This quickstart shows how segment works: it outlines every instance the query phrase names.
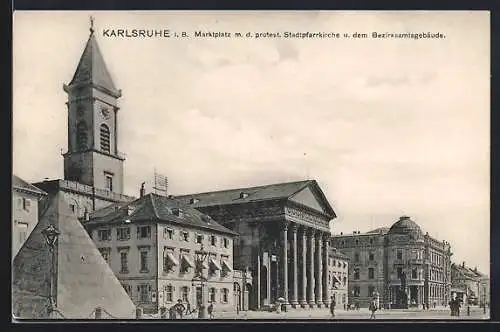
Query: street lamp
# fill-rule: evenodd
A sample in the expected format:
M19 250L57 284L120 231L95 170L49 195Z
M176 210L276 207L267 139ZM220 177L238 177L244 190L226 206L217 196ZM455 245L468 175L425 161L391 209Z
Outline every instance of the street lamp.
M204 250L203 244L202 243L200 250L194 254L196 259L195 266L195 275L192 280L192 286L194 287L199 285L201 290L201 300L199 304L198 313L198 319L206 319L208 315L207 311L207 307L205 303L204 287L208 280L203 274L203 264L206 260L208 256L208 252Z
M54 248L60 233L52 224L45 228L42 232L48 246L49 246L49 250L51 258L50 271L50 286L49 299L48 316L50 317L55 309L57 305L56 301L56 297L54 293L54 287L56 282L55 279L55 262L56 260Z
M486 314L486 289L487 288L483 287L483 314Z

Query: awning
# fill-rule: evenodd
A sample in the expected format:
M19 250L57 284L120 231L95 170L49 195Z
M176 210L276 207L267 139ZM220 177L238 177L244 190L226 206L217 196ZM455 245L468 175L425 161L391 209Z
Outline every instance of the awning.
M183 257L182 258L186 264L190 267L194 267L194 265L190 258L185 254L181 256Z
M168 253L167 256L168 260L174 265L177 266L179 262L178 261L174 256L172 253Z
M227 261L228 260L222 260L223 265L226 270L227 268L227 271L231 272L233 271L231 267Z
M220 266L215 259L211 258L210 261L211 264L215 271L216 270L220 270L221 268Z

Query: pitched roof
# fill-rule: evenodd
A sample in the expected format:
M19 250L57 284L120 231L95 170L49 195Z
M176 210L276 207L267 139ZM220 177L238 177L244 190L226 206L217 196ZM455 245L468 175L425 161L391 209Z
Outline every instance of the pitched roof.
M18 189L30 191L36 195L44 196L48 194L47 193L17 176L13 174L12 177L12 186L14 189Z
M452 268L456 270L459 275L463 278L468 279L474 279L483 278L487 276L476 269L473 269L469 267L458 264L454 264L453 263Z
M339 251L334 248L333 247L330 251L332 257L340 258L346 260L350 260L349 256L346 255Z
M320 197L326 211L332 218L336 217L335 213L326 198L324 194L315 180L305 180L299 181L266 185L253 187L241 188L237 188L225 190L176 196L175 199L182 201L186 204L190 203L191 199L197 199L190 205L195 208L201 207L247 203L254 202L272 200L287 199L307 187L311 187Z
M100 210L95 212L93 216L94 217L84 222L84 225L99 225L115 223L122 223L127 219L131 223L149 221L151 220L182 225L187 227L210 230L237 236L239 234L221 225L207 215L187 205L180 201L151 193L129 203L118 205L114 209L106 208L108 212ZM182 210L182 215L178 216L175 213L176 208Z
M85 47L82 55L80 59L76 70L70 84L71 85L79 83L90 83L104 88L115 94L119 94L119 91L117 90L105 63L96 39L93 33L91 33Z
M16 317L32 319L47 318L47 308L50 285L50 274L51 256L42 232L50 224L54 225L60 233L56 246L57 298L57 306L62 318L77 319L88 319L96 307L100 307L114 317L122 319L135 317L135 306L83 227L70 210L67 202L62 194L58 194L51 198L45 198L41 205L40 220L14 259L13 264L12 294L13 312ZM108 318L107 314L103 312L103 318Z

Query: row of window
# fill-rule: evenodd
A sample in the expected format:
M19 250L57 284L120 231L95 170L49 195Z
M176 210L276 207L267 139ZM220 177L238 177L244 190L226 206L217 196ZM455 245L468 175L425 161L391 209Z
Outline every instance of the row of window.
M374 252L372 252L370 251L368 256L368 260L370 261L374 261L375 260L375 256ZM354 260L356 263L360 262L360 255L357 251L354 255Z
M167 273L176 272L177 270L181 273L188 273L192 267L200 271L207 269L210 276L216 276L219 272L221 277L228 277L233 270L229 261L229 256L221 255L219 260L216 259L216 254L211 254L203 261L198 261L197 265L192 260L188 252L182 250L178 261L171 250L165 250L163 258L163 271Z
M355 280L359 280L360 278L360 268L354 268L353 271L353 279ZM375 279L375 269L373 268L368 268L368 279Z
M165 251L163 261L163 270L166 272L175 272L177 267L181 273L188 273L191 268L204 269L209 269L209 276L215 276L219 270L221 277L226 277L233 271L230 265L229 256L221 255L220 264L216 259L213 254L209 257L207 257L207 262L200 262L201 266L196 266L186 250L180 254L180 260L178 260L174 257L173 253L169 251ZM140 255L139 270L140 273L149 273L149 251L145 248L139 250ZM127 274L130 272L129 267L129 250L120 250L120 274ZM102 256L107 263L110 264L111 248L100 248L99 250Z
M31 207L31 199L29 199L24 197L22 198L18 198L17 203L19 208L24 210L28 212L30 211Z
M177 299L176 296L175 285L168 285L164 286L163 299L163 303L171 303L175 302L179 299L181 299L183 303L192 302L192 299L190 299L191 288L187 286L180 287ZM208 289L209 301L215 303L219 302L224 304L229 302L229 289L225 288L217 289L213 287ZM201 287L196 287L196 291L197 297L201 292ZM218 293L221 296L217 296Z
M330 266L334 267L337 266L338 268L342 268L346 269L347 267L347 263L339 260L338 261L332 258L330 258Z
M170 228L164 228L164 238L168 239L173 240L175 236L175 230ZM187 231L179 231L179 239L182 241L189 242L190 238L190 233ZM206 235L194 233L194 239L195 243L202 244ZM229 239L224 237L220 238L221 243L221 247L225 248L229 248ZM215 246L217 245L217 241L218 237L214 235L210 235L209 238L210 245Z
M368 286L366 294L361 294L361 290L360 286L356 285L353 287L352 293L354 297L358 297L363 296L369 297L374 296L374 295L376 292L377 291L375 286L371 285Z
M139 272L142 273L149 273L149 250L140 250L140 254L139 259L140 257ZM129 254L128 250L121 250L120 253L120 273L125 274L129 274ZM111 248L98 248L102 256L107 263L110 264L111 252Z
M369 238L369 244L372 245L374 244L374 240L373 238ZM355 244L357 247L360 243L359 239L355 239ZM342 240L341 243L342 247L343 246L346 244L345 240Z
M131 232L130 227L120 227L116 229L116 239L120 241L125 241L131 239ZM147 239L151 238L151 226L137 226L136 231L137 239ZM98 241L112 241L112 229L99 229L97 235L98 233ZM164 238L174 240L175 230L168 228L164 228ZM179 231L179 240L189 242L191 234L187 231ZM229 248L230 242L228 238L222 237L221 236L220 241L221 247L225 248ZM203 243L204 235L200 234L194 234L194 241L199 244ZM211 246L216 246L218 237L214 235L210 235L209 239Z

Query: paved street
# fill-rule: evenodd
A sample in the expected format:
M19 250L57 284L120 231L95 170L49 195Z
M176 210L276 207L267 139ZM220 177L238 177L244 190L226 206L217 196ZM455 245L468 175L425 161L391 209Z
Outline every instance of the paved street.
M304 310L290 310L287 312L278 313L274 312L260 312L252 311L236 313L237 312L220 313L215 313L214 319L285 319L289 320L298 319L302 320L311 319L353 320L369 320L370 314L367 308L363 308L358 311L351 311L337 310L335 318L331 318L328 309ZM450 316L449 310L442 308L425 311L421 310L382 310L376 312L376 320L395 320L407 319L430 320L468 320L472 319L476 320L489 319L489 313L483 314L483 309L478 307L471 307L470 316L467 316L467 310L462 308L459 318ZM184 319L196 319L196 315L189 315Z

